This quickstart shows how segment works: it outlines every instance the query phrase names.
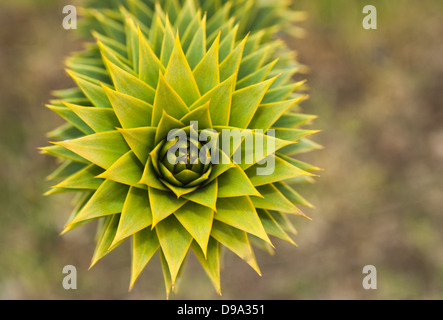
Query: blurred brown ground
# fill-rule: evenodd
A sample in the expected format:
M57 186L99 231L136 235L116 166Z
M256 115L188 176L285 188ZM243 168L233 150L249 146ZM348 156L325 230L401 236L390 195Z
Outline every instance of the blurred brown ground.
M307 12L310 18L303 25L307 34L306 39L290 40L290 46L299 52L299 60L310 67L309 80L311 99L303 104L305 112L320 115L314 126L324 131L315 137L326 149L302 157L325 169L315 185L310 185L302 192L317 208L304 210L314 220L293 219L299 230L298 249L277 240L276 256L271 257L263 252L256 252L263 274L261 278L237 257L226 253L222 281L223 299L443 299L443 293L443 82L443 2L439 0L409 1L296 0L294 6ZM93 251L93 227L81 228L61 237L57 236L70 212L70 196L41 197L49 185L44 178L55 166L53 159L39 155L36 148L48 144L44 134L63 122L45 107L51 90L69 87L73 84L63 71L63 61L72 51L82 49L73 32L62 29L62 7L68 2L51 0L41 1L0 2L0 299L164 299L164 289L159 262L153 261L147 268L131 293L127 293L130 270L129 244L121 246L91 270L87 271ZM188 262L179 294L171 298L188 299L218 299L217 295L197 262L191 258ZM361 25L363 6L371 2L378 8L378 30L364 30ZM63 265L76 265L78 272L78 291L65 291L62 286ZM362 267L373 264L378 270L378 289L367 291L362 288Z

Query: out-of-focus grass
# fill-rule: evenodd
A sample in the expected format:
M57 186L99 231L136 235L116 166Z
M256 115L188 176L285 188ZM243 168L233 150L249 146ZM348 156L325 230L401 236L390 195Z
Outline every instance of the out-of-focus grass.
M274 257L258 251L257 256L264 277L259 277L237 257L227 253L222 278L223 298L256 299L358 299L443 298L442 210L443 178L443 117L441 84L443 79L442 2L438 0L418 1L373 1L378 10L378 30L364 30L361 25L365 1L331 0L296 0L294 6L308 12L309 20L303 24L308 34L305 39L291 41L290 45L299 52L299 59L310 67L309 80L311 99L303 104L305 112L320 115L314 126L325 131L315 137L326 149L303 157L325 169L317 183L302 191L317 207L304 210L314 220L293 219L300 232L296 239L298 249L276 240L277 251ZM159 263L155 261L147 268L132 292L128 294L130 256L128 244L122 246L91 270L87 271L93 250L93 225L78 229L62 237L57 236L70 212L70 195L61 195L45 198L41 195L49 185L43 178L55 167L55 160L39 155L36 148L47 144L45 133L63 121L44 108L52 90L73 85L63 71L63 59L72 51L82 47L71 32L61 28L63 2L51 0L35 2L22 0L0 3L0 299L63 299L124 298L147 299L164 297ZM191 256L178 298L189 299L218 298L203 272ZM378 290L368 292L362 288L362 267L368 264L376 265L378 272ZM62 287L63 265L74 264L78 271L78 291L65 291Z

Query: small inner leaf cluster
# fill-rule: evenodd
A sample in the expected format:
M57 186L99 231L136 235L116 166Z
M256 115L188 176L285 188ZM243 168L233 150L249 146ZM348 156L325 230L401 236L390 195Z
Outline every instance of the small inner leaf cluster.
M192 133L187 134L187 140L181 140L177 138L163 141L155 148L152 154L153 166L160 181L179 197L192 192L200 188L209 181L212 171L212 160L210 150L201 144L199 140L193 137L198 137L198 133L192 124L189 129ZM214 131L213 136L213 143L218 141L218 136Z
M296 92L305 82L293 83L291 77L299 67L282 43L268 39L269 29L242 35L239 23L225 15L204 13L190 0L165 9L158 4L151 8L135 1L139 6L130 10L123 7L102 12L94 9L85 12L96 17L99 25L93 33L96 41L84 51L67 60L67 71L77 84L76 88L54 92L57 97L48 107L68 122L48 135L55 141L51 147L42 148L42 152L62 159L62 164L49 178L62 180L47 193L76 192L75 207L63 233L93 221L98 221L97 244L92 261L92 266L128 238L132 238L132 262L131 287L157 251L160 256L167 294L175 287L189 250L195 254L218 292L220 292L220 250L225 247L240 257L260 274L251 243L272 252L273 246L269 235L294 243L288 234L296 232L286 214L305 216L295 205L311 205L289 185L311 180L318 168L294 159L292 155L320 148L307 137L317 131L300 129L316 117L297 112L297 104L306 97ZM248 134L261 141L272 141L277 152L266 152L250 164L233 162L232 158L236 151L253 152L242 143L234 146L229 151L218 149L219 160L216 164L169 162L164 159L172 144L167 140L168 132L177 129L192 132L192 122L198 122L199 127L218 133L225 129L249 129ZM272 159L276 168L271 175L258 175L259 162L266 158ZM275 136L265 134L273 128ZM199 142L188 141L200 148ZM280 54L284 57L279 60L274 58Z

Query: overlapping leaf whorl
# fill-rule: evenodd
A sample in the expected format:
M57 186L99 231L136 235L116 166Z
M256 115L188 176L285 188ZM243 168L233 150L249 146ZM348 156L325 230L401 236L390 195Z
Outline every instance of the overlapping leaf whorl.
M97 42L67 61L68 72L77 84L76 88L55 92L59 100L52 101L49 107L67 120L67 124L50 133L51 139L60 140L50 147L43 148L43 152L63 159L63 164L49 179L64 179L48 193L74 192L78 194L77 205L66 226L65 232L92 221L99 221L98 242L93 258L92 265L129 237L133 238L131 287L154 254L159 252L168 293L174 287L189 251L193 251L216 288L220 293L220 245L230 249L260 273L250 242L272 251L271 235L293 243L288 234L295 231L285 213L305 216L295 205L310 205L286 181L294 182L309 179L317 168L289 157L294 154L315 149L319 146L305 137L316 132L299 128L316 117L297 112L297 104L305 97L295 92L303 83L291 83L291 76L296 70L290 59L274 60L283 46L279 41L264 40L260 31L239 39L239 25L227 16L209 19L188 0L174 15L157 5L150 12L149 24L144 22L141 9L129 11L123 8L114 12L115 20L100 14L101 29L93 33ZM262 141L263 146L271 143L276 149L264 148L262 156L253 156L251 163L234 161L234 155L241 151L242 159L254 153L257 143L251 147L241 143L234 144L230 150L222 149L223 130L241 130L255 141ZM168 139L168 134L180 129L187 134L187 139L180 142L185 151L175 162L168 161L168 151L179 142ZM206 162L199 158L194 162L185 161L198 152L209 157L214 156L203 147L206 143L191 137L206 135L218 162ZM259 175L257 171L266 159L276 164L271 174ZM271 128L275 135L266 134Z
M200 9L207 14L209 23L208 28L209 32L214 31L224 23L230 23L239 24L239 33L242 37L251 32L258 31L263 32L267 27L273 30L266 36L270 36L274 32L279 31L297 37L301 37L305 34L303 29L293 23L303 21L306 17L305 12L299 11L291 10L292 0L216 0L163 0L159 2L158 0L87 0L85 6L89 9L100 9L97 11L88 9L85 15L87 23L83 26L87 34L90 28L101 28L101 21L103 21L103 17L113 18L114 22L121 23L120 16L114 12L122 5L137 18L149 26L155 16L156 8L159 4L172 20L176 19L183 5Z

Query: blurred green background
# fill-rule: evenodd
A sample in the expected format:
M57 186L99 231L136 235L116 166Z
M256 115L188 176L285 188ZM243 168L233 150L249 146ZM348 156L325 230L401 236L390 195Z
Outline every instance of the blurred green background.
M294 0L294 7L307 11L309 19L301 25L307 30L305 39L288 39L289 45L299 52L299 61L309 66L310 100L303 103L304 112L320 115L314 126L324 131L315 137L326 149L302 157L325 169L315 185L307 185L303 193L317 208L304 210L314 220L293 219L300 232L296 239L298 249L277 240L275 257L263 252L255 252L263 274L262 279L236 256L226 253L222 281L223 299L443 299L443 57L443 2L439 0L354 1L344 0ZM39 155L37 148L47 144L45 133L62 123L61 119L44 107L52 90L66 88L73 84L64 71L63 61L71 52L83 48L74 32L62 29L62 6L76 2L49 0L9 1L1 0L0 5L0 299L164 299L164 290L160 264L155 258L142 275L132 292L128 293L130 269L129 241L88 271L93 249L94 226L84 227L62 236L58 236L71 210L69 195L41 196L50 185L44 178L55 168L55 160ZM219 299L195 258L188 261L179 294L170 298L187 299ZM78 291L65 291L62 286L64 265L75 265L78 272ZM378 8L378 30L363 30L363 6L371 3ZM378 290L363 290L362 285L364 265L377 266Z

